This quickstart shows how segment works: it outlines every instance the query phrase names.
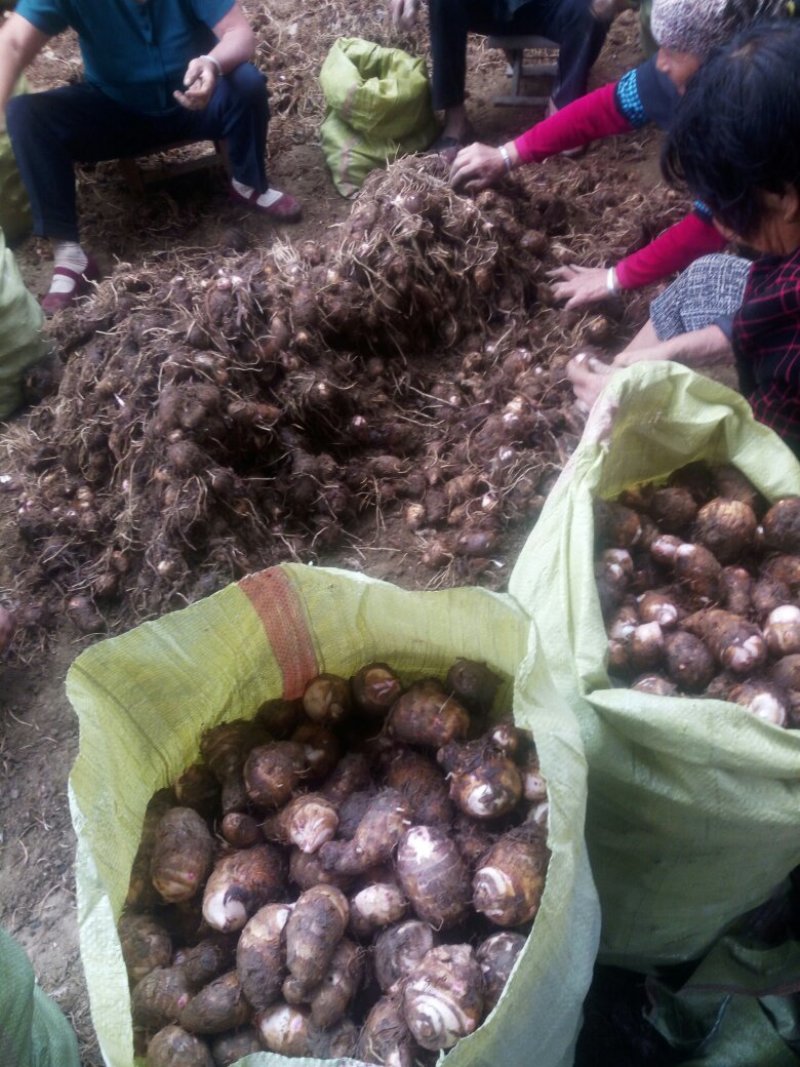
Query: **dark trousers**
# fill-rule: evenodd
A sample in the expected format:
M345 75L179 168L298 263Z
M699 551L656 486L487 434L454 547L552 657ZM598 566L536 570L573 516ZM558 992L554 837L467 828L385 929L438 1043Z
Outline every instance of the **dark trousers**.
M134 112L113 101L100 90L84 83L13 97L7 104L7 129L24 184L29 195L36 235L62 240L79 241L73 164L97 162L145 154L179 141L225 140L234 178L262 193L268 188L265 159L269 113L265 77L252 65L246 62L219 80L208 106L202 111L190 111L178 105L165 114L153 116Z
M557 85L552 95L558 108L585 94L589 72L603 45L610 24L597 19L591 12L591 0L529 0L510 14L497 14L504 7L495 0L429 0L432 61L432 93L434 109L439 110L463 104L465 96L467 34L471 32L486 35L537 34L560 44Z

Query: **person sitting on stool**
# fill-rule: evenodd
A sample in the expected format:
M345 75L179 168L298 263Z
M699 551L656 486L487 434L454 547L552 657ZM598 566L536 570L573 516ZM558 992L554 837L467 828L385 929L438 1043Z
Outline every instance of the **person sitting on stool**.
M281 222L296 222L302 213L297 199L270 186L265 165L268 107L265 77L249 61L255 50L254 33L236 0L74 0L20 0L0 30L0 107L32 208L35 234L51 239L54 250L54 271L50 289L41 304L47 313L66 308L97 276L97 266L80 245L73 165L147 154L179 141L225 140L233 177L229 191L234 199ZM69 28L78 33L86 80L56 89L10 97L18 77L51 37Z

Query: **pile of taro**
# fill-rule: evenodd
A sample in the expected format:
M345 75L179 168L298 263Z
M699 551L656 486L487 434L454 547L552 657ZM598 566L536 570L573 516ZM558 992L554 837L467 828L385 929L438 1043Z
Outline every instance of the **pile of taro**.
M151 616L204 595L253 570L287 559L321 561L369 531L374 538L388 517L407 539L401 549L422 564L431 584L466 584L493 573L492 565L511 529L528 530L538 513L549 482L574 445L578 428L561 366L576 344L605 339L621 324L601 315L564 316L549 301L546 271L566 254L556 239L568 229L569 206L556 187L513 182L470 198L453 192L440 160L403 160L369 178L346 223L314 240L273 244L269 251L177 254L170 268L115 274L84 309L66 314L54 329L64 369L54 398L34 409L30 422L10 443L14 472L3 481L15 493L22 562L16 598L21 630L64 609L85 632Z

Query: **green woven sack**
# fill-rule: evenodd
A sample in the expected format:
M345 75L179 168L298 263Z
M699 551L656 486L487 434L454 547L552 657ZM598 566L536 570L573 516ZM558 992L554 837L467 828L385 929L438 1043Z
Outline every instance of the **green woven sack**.
M800 492L800 463L773 432L755 422L742 396L677 364L640 364L615 376L607 393L618 406L610 438L598 441L588 431L555 486L510 576L510 591L536 622L556 686L579 720L589 771L587 843L604 916L599 958L604 962L644 969L700 955L737 916L765 900L800 859L800 731L783 730L758 720L739 706L721 701L651 696L611 686L605 666L607 642L593 572L593 498L615 498L624 488L663 478L689 461L732 462L770 499Z
M21 179L8 135L4 129L0 134L0 227L4 232L8 241L13 244L31 231L32 221L29 200ZM14 95L27 91L27 84L23 76L16 85Z
M0 928L0 1063L5 1067L79 1067L79 1057L76 1037L64 1016L54 1002L46 996L36 982L30 962L21 947Z
M46 346L41 331L43 316L39 304L25 286L12 253L5 246L4 233L0 228L0 419L6 418L23 403L23 373L46 354Z
M398 49L390 49L359 38L339 38L330 49L321 68L320 81L326 103L326 115L320 128L323 152L338 191L346 196L352 196L372 169L382 166L403 154L413 153L426 148L436 136L437 124L431 105L430 90L424 61Z
M89 648L72 664L66 689L80 720L80 750L70 778L70 802L78 843L76 873L81 951L93 1020L108 1067L131 1067L133 1058L128 986L116 931L148 799L197 758L200 732L220 722L249 715L268 697L301 695L306 681L322 670L348 675L370 660L388 660L406 681L422 675L443 675L458 655L483 660L504 679L496 707L509 707L516 670L524 680L514 690L515 719L534 730L550 799L549 845L552 851L545 890L533 931L497 1008L480 1028L440 1060L449 1067L489 1067L530 1062L533 1048L537 1067L568 1067L572 1064L583 999L590 981L599 931L599 911L582 839L586 770L576 722L555 693L524 616L509 599L476 589L415 593L344 572L286 564L254 575L191 607ZM286 1058L267 1052L242 1059L248 1067L316 1067L317 1061Z

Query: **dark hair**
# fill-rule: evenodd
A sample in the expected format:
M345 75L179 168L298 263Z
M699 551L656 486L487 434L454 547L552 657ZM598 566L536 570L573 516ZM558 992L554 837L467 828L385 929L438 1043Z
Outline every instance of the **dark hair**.
M692 194L704 202L722 224L745 240L757 233L766 213L761 192L783 193L790 187L800 190L800 20L782 19L756 22L715 51L690 81L675 114L662 154L662 171L670 184L686 183Z

